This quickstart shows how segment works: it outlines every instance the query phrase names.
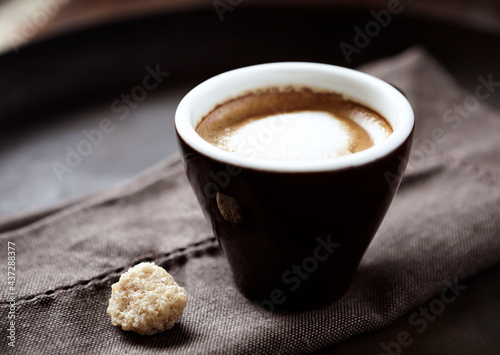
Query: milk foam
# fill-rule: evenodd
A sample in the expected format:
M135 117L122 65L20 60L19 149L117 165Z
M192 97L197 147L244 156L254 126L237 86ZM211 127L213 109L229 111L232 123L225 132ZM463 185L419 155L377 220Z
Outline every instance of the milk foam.
M247 157L277 160L312 160L336 157L352 154L351 150L353 142L352 133L346 123L329 112L317 111L301 111L274 115L252 120L237 129L226 128L227 134L219 139L217 146L222 149Z
M385 127L381 125L379 120L378 120L366 113L362 112L357 112L352 115L351 119L363 128L369 135L372 140L374 145L378 144L387 138L390 134Z

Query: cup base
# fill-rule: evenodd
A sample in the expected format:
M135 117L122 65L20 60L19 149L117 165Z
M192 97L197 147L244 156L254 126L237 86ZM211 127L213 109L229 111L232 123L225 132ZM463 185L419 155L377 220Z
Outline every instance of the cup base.
M342 297L348 290L352 283L353 278L349 277L330 285L324 283L318 284L313 282L309 283L305 279L298 290L279 288L274 288L263 296L257 296L248 290L238 287L240 292L248 299L260 307L268 311L295 311L315 309L324 307L333 303Z

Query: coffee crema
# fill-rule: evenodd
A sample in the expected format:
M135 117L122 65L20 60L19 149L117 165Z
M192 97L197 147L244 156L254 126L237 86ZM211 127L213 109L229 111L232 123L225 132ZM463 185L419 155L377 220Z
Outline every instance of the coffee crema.
M369 148L384 141L392 132L392 128L385 118L370 108L347 99L338 93L314 90L306 87L297 88L293 87L281 88L274 87L248 93L220 104L200 121L195 130L204 139L216 147L245 157L278 160L298 161L331 158L352 154Z

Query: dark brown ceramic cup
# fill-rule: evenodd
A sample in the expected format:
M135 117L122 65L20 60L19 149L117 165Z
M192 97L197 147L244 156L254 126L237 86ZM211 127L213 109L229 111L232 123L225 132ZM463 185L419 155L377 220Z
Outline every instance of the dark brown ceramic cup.
M187 94L178 106L175 119L177 135L188 179L229 261L236 285L248 299L269 310L312 308L327 304L342 296L348 288L361 259L378 228L399 186L409 153L414 125L414 116L409 102L398 90L385 82L361 72L330 65L311 63L288 62L257 65L226 72L203 82ZM306 87L337 92L378 112L392 125L393 132L386 140L364 151L344 157L296 162L247 158L219 149L201 138L194 130L201 119L219 104L252 90L289 86Z

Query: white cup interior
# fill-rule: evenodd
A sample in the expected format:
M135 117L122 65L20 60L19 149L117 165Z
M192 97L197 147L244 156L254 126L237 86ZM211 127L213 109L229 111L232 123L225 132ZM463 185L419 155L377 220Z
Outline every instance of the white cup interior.
M386 82L365 73L342 67L317 63L295 62L279 62L245 67L220 74L205 81L194 88L180 102L175 115L175 123L178 134L187 144L197 151L218 161L229 164L259 170L290 172L309 172L333 170L359 166L383 157L399 147L411 133L414 125L414 113L408 101L396 88ZM371 108L386 118L393 128L393 132L386 140L363 151L350 155L325 159L298 161L282 161L245 157L217 148L199 136L195 129L200 120L218 105L232 98L240 96L246 92L269 87L287 87L286 86L305 87L336 92L351 100Z

